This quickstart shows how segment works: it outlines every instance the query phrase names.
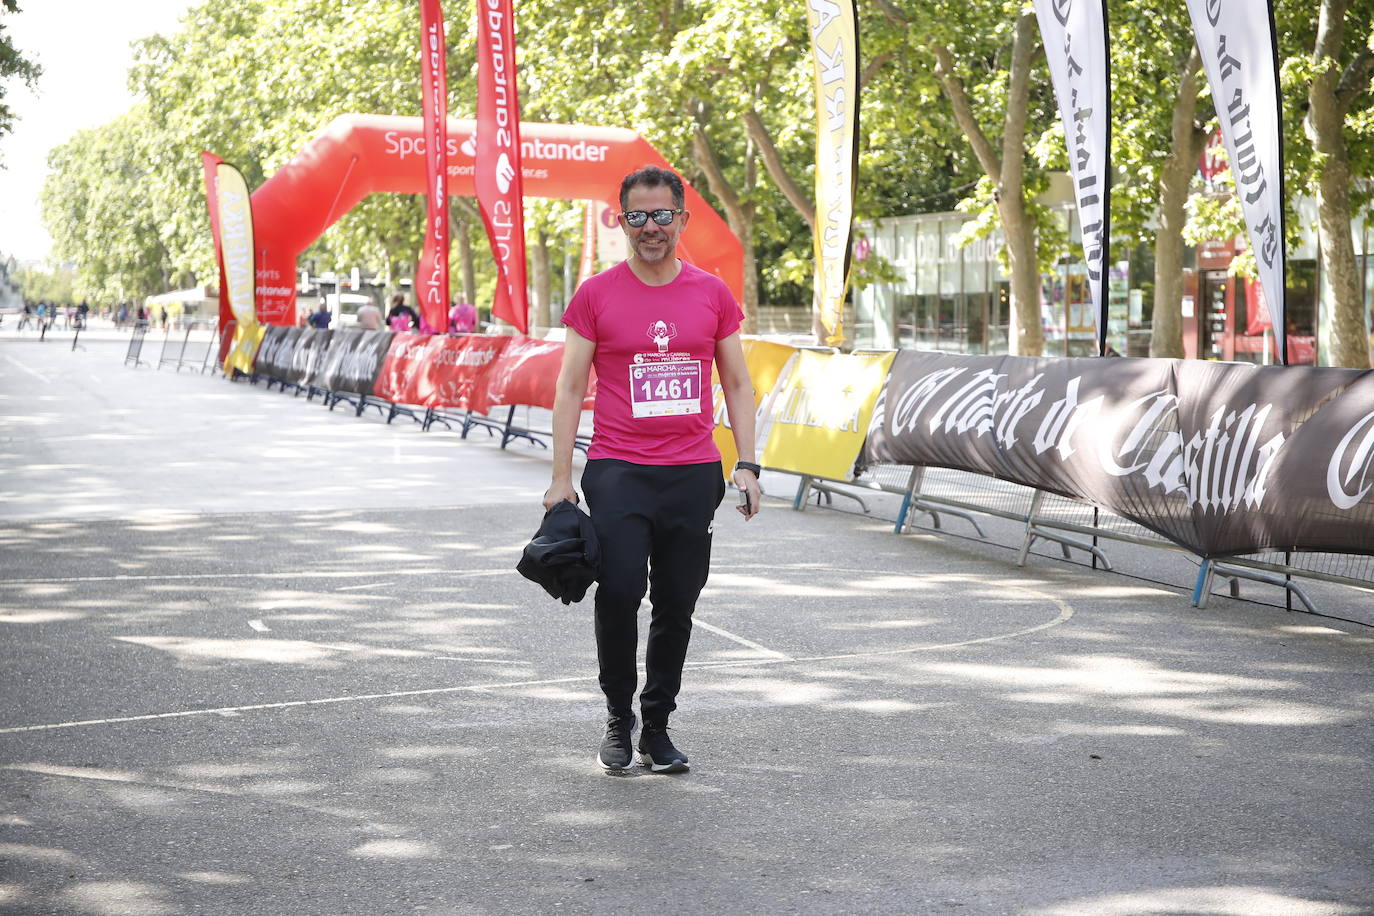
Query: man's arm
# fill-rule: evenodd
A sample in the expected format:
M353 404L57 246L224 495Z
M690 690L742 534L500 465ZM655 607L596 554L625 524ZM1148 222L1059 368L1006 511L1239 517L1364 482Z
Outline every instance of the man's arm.
M569 327L566 331L563 358L557 382L553 418L553 452L552 481L544 497L543 506L547 509L564 499L577 504L578 498L572 483L572 464L574 447L596 344Z
M717 343L715 357L720 381L739 460L756 464L754 393L738 331ZM732 478L737 487L749 494L748 510L742 505L739 510L747 519L758 513L760 506L761 489L757 477L749 470L733 470Z

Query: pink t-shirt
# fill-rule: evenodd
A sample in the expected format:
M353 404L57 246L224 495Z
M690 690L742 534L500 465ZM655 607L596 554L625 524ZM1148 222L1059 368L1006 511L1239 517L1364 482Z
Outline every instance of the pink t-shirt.
M638 464L677 465L718 461L721 456L712 438L714 423L711 377L716 343L739 330L743 314L723 281L683 261L677 278L662 287L644 284L624 262L585 281L576 291L563 317L563 323L597 345L593 362L598 382L594 414L594 433L587 457L619 459Z

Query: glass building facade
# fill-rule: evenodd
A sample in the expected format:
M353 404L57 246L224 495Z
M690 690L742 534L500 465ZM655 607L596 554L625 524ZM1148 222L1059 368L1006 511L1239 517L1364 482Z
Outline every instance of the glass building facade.
M882 256L895 270L897 279L853 290L854 322L852 336L857 347L929 349L972 354L1007 353L1010 316L1009 279L998 260L1003 241L1000 231L961 246L962 231L971 218L957 212L901 216L860 224L855 258ZM1245 250L1244 238L1185 248L1182 320L1185 353L1188 357L1259 362L1273 361L1271 341L1257 283L1228 273L1234 257ZM1286 309L1291 364L1328 364L1330 303L1322 303L1322 270L1315 243L1315 206L1301 199L1296 207L1302 231L1299 243L1288 251ZM1041 275L1040 315L1047 356L1090 356L1096 352L1093 314L1084 263L1066 258L1050 273ZM1108 264L1108 346L1124 356L1148 356L1152 321L1153 251L1142 245L1130 259ZM1366 316L1374 320L1374 227L1359 219L1352 225ZM1073 243L1080 240L1075 209L1067 204L1055 209Z

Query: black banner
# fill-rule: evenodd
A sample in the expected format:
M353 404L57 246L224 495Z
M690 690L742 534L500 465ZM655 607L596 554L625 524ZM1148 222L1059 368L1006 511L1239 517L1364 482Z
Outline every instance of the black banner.
M253 370L254 374L278 380L286 380L291 366L292 355L297 346L302 330L296 327L270 326L266 329L254 360Z
M283 380L300 385L306 384L318 367L327 356L335 331L328 329L305 328L301 330L296 346L292 351L289 367Z
M333 392L372 395L374 381L394 337L390 331L368 331L348 329L334 332L323 358L316 361L316 367L310 379L312 385Z
M895 360L869 430L864 461L946 467L982 473L1095 504L1133 520L1206 558L1239 555L1268 548L1374 554L1374 372L1328 368L1270 367L1160 359L1051 359L965 356L901 350Z

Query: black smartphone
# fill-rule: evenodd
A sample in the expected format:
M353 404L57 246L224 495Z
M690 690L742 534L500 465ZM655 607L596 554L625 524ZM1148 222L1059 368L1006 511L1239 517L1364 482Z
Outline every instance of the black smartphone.
M739 488L739 505L744 508L747 513L752 514L752 506L749 489L745 488Z

